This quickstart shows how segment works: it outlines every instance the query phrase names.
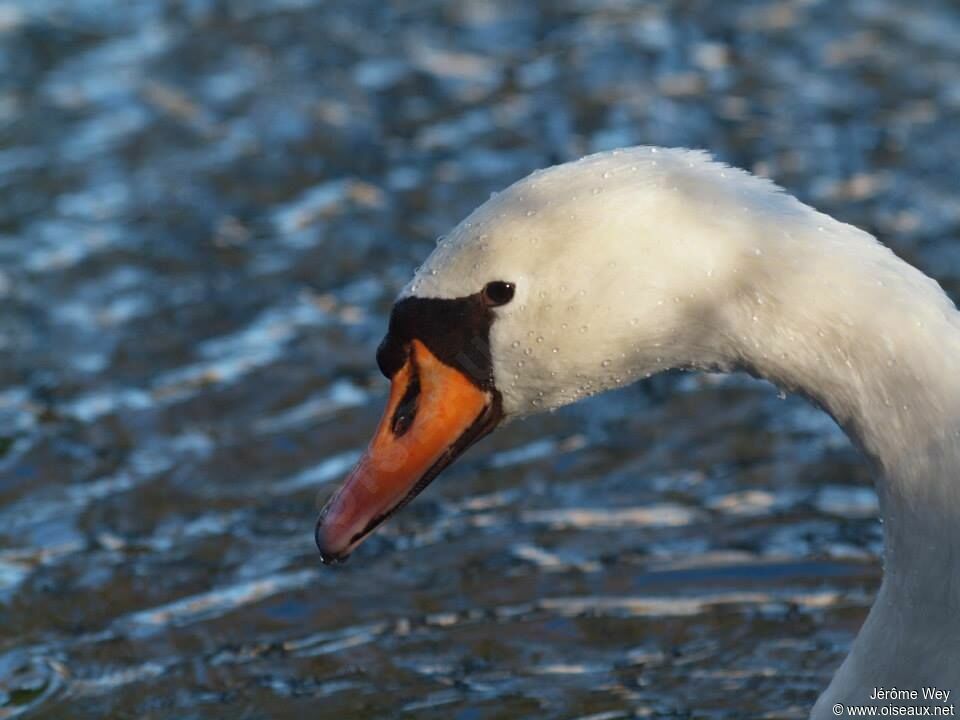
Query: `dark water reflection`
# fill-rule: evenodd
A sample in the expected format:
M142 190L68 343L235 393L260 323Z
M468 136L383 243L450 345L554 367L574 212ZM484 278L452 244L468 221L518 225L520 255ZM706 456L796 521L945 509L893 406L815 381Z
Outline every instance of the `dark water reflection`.
M495 190L535 168L595 150L636 143L697 146L770 176L823 209L875 232L955 294L960 288L960 142L960 11L948 0L877 0L715 3L570 0L551 2L240 0L5 0L0 12L0 718L400 717L441 718L803 717L855 634L879 579L880 532L869 478L837 428L802 402L743 378L667 377L549 416L514 425L474 450L341 568L320 568L311 535L317 505L365 444L386 390L372 359L393 296L439 235Z

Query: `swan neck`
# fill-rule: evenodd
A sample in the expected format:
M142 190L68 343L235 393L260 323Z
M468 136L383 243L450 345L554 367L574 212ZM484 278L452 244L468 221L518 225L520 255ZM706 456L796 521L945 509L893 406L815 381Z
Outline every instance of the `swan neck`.
M923 588L927 595L913 599L927 607L945 607L943 593L950 595L949 607L960 605L960 583L943 583L943 575L960 573L960 532L956 531L960 505L960 380L960 316L938 285L868 237L855 236L816 261L819 272L793 267L794 272L764 287L770 309L765 316L750 308L742 348L747 366L780 386L807 396L827 411L873 463L884 523L885 545L885 584L890 592Z

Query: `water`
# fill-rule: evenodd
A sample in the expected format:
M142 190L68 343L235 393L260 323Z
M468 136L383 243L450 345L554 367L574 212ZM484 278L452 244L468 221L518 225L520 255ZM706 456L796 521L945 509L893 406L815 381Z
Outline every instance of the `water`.
M373 360L392 298L443 233L492 192L536 168L592 151L639 142L700 147L773 178L829 213L866 227L958 295L960 12L946 0L746 3L498 2L323 3L318 0L4 1L0 12L0 718L296 718L395 717L444 718L803 717L848 648L879 581L881 537L869 476L835 425L799 400L742 377L664 376L504 430L473 450L340 567L321 568L311 535L317 507L365 446L387 390Z

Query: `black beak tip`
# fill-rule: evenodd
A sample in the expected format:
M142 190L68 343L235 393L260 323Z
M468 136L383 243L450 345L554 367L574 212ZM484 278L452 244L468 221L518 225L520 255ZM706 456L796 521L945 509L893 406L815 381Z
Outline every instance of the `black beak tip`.
M323 516L318 521L315 528L315 542L320 554L321 562L325 565L332 565L345 563L350 557L349 553L339 552L331 549L323 535Z

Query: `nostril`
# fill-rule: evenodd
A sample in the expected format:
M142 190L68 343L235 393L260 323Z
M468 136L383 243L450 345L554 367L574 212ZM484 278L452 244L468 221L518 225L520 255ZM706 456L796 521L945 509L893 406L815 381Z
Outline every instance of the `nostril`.
M408 385L394 413L391 423L391 429L395 437L400 437L408 431L414 421L421 389L418 371L414 368Z

